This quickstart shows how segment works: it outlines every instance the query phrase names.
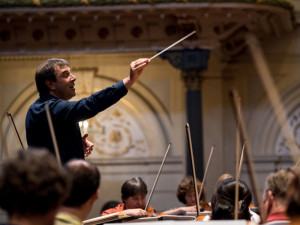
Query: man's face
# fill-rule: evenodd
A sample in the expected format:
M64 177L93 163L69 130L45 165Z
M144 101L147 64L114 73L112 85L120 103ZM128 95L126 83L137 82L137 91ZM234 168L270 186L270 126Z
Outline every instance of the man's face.
M187 207L188 206L192 206L196 205L195 193L194 190L190 190L190 191L186 193L185 198Z
M140 208L144 209L146 205L146 195L136 194L136 195L128 197L128 198L124 200L125 205L126 209L129 209Z
M70 99L76 95L75 88L75 82L76 78L71 72L69 67L65 65L63 66L58 66L55 68L56 76L56 81L51 83L50 89L50 93L58 98L65 100L69 100Z

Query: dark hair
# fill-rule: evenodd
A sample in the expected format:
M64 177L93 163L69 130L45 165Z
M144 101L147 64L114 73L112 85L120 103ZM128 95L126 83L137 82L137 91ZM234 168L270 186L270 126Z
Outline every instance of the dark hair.
M69 195L63 204L64 206L71 207L79 207L84 203L96 192L100 185L100 179L101 179L99 170L96 166L84 160L75 159L66 163L65 167L68 174L71 180L71 190Z
M44 149L35 149L31 148L30 151L20 150L14 158L7 159L1 162L0 167L0 207L7 211L9 216L15 215L23 217L29 217L42 214L43 215L59 206L65 198L69 188L69 180L64 170L58 166L57 161L49 151Z
M212 197L211 203L212 209L212 220L219 220L234 219L234 215L235 193L235 188L236 182L234 178L229 178L224 180L224 181L220 183ZM251 192L248 187L243 181L239 180L239 197L238 218L243 219L250 220L251 216L249 210L249 206L251 202L252 198Z
M121 190L122 198L123 201L129 197L134 196L137 194L146 195L147 193L147 187L142 178L138 177L135 177L126 181L125 182L122 186Z
M38 68L35 75L36 86L39 93L41 94L45 94L49 93L49 89L47 85L46 84L46 80L56 81L56 75L55 71L57 66L62 66L67 65L68 67L68 63L66 60L62 59L55 58L51 58L42 63Z
M120 202L115 200L112 200L108 201L103 205L101 209L100 214L106 210L112 208L116 208L114 207L119 206L117 205L121 203Z
M193 191L194 191L195 187L194 186L194 182L192 177L191 176L187 176L182 180L177 189L177 196L178 200L184 204L186 204L186 200L185 197L188 192ZM196 179L197 187L197 191L199 192L202 184L199 179ZM204 200L205 195L205 191L204 187L203 187L201 195L200 200Z

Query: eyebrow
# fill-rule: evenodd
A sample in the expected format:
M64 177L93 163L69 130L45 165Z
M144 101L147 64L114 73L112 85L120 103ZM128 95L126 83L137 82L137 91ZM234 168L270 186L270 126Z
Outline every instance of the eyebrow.
M71 73L71 70L70 69L66 69L62 71L61 74L66 74L67 72L67 74Z

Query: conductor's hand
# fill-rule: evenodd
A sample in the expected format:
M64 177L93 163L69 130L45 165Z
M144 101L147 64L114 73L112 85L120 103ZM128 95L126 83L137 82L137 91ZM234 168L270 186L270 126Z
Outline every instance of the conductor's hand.
M146 211L142 209L138 208L134 209L128 209L123 211L124 215L131 216L135 216L148 215Z
M87 140L88 135L86 132L82 138L84 152L84 156L86 157L90 155L93 150L94 144L91 142Z
M142 58L131 62L130 67L130 75L126 78L123 80L124 84L128 90L129 89L130 89L132 85L136 82L141 75L144 69L149 63L150 62L148 58Z

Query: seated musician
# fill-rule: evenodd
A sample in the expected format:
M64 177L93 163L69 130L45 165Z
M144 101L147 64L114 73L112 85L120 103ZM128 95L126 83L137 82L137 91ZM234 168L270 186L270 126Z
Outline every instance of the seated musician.
M286 214L289 218L290 222L289 224L292 225L296 225L300 224L300 167L297 165L291 168L295 174L295 175L294 179L291 180L289 185L287 185L287 197Z
M121 190L122 198L123 203L122 203L115 207L110 209L103 211L101 215L106 215L125 210L144 209L146 205L147 186L143 180L139 177L135 177L126 181L125 182L122 186ZM158 214L156 214L156 210L150 206L148 206L146 210L148 214L149 215L153 216L166 215L171 215L184 214L188 211L192 211L195 212L196 210L195 204L194 206L186 207L182 207L174 209L171 209Z
M215 192L217 188L224 180L225 180L229 178L233 178L233 175L232 175L228 173L225 173L221 175L218 179L215 187Z
M266 180L263 195L261 207L261 214L265 224L272 224L276 223L285 224L290 224L290 219L286 213L288 207L288 203L290 196L289 190L289 186L293 183L297 177L297 175L290 167L285 169L281 169L276 172L269 174Z
M222 183L223 182L228 179L234 179L232 175L227 173L224 173L226 174L222 174L218 179L215 187L215 193L216 193L218 188ZM250 203L249 207L249 211L251 216L251 221L255 223L258 223L258 225L261 221L261 219L259 215L253 211L252 210L251 208L255 206L251 203Z
M55 215L59 207L68 194L69 181L66 173L58 165L57 161L49 151L45 149L38 149L30 148L30 150L19 150L16 156L1 161L0 166L0 207L6 211L8 215L8 224L21 225L48 225L54 223Z
M131 210L136 209L144 209L146 205L147 186L143 180L139 177L135 177L133 178L128 180L122 185L121 192L121 196L123 203L117 205L116 207L108 209L102 212L101 215L106 215L131 209ZM150 206L149 205L146 211L151 214L155 214L155 210Z
M190 176L188 176L184 178L179 185L177 191L177 196L178 200L187 206L194 206L196 205L195 190L194 192L195 188L193 178ZM203 186L202 192L200 198L200 206L206 210L211 210L207 203L206 204L204 200L205 196L205 189ZM199 194L200 188L202 184L198 178L196 181L197 185L197 190Z
M64 202L62 207L60 207L59 211L56 215L55 225L64 225L68 224L71 225L80 224L86 218L98 196L98 191L100 184L100 172L97 167L87 161L80 159L74 159L69 161L65 165L65 169L71 182L71 187L70 192L68 196Z
M70 193L60 209L56 217L55 225L71 225L80 224L88 215L95 201L98 197L101 176L100 172L96 166L89 162L81 159L73 159L68 161L65 165L65 169L71 181L71 189ZM121 213L126 216L147 215L145 211L140 209L136 210L125 210Z
M234 178L229 178L224 180L220 183L216 189L215 193L213 194L211 202L212 212L211 220L234 220L235 200L235 190L236 182ZM238 211L238 219L244 219L250 221L251 219L251 214L249 208L252 199L252 195L249 188L243 181L239 180L239 188Z

